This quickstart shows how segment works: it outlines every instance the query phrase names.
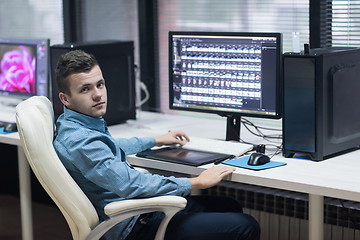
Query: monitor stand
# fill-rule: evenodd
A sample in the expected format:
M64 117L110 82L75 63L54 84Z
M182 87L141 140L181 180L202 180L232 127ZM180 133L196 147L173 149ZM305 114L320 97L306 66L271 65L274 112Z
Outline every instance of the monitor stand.
M226 141L232 141L230 140L236 141L240 141L240 131L241 121L241 117L229 116L227 116L227 120L226 135Z

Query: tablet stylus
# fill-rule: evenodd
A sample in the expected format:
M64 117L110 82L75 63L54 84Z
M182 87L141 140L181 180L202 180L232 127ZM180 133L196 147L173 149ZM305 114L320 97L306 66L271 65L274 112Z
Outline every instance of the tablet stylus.
M232 159L236 157L235 155L230 155L228 158L224 159L220 159L215 161L214 164L217 165L221 163L226 160Z

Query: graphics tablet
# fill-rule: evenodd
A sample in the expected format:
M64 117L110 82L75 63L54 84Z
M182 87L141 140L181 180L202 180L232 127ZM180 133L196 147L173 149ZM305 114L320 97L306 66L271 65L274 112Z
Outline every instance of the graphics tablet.
M175 163L189 165L194 166L198 166L210 163L219 162L234 157L233 155L224 154L218 153L207 152L194 150L184 149L180 147L179 148L173 147L166 147L161 149L151 150L147 150L139 153L135 156L146 158L165 161Z

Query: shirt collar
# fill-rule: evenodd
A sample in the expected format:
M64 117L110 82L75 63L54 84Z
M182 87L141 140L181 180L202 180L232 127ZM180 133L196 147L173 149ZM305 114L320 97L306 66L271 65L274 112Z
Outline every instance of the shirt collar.
M96 130L103 132L106 132L107 130L106 124L105 120L101 117L102 118L96 118L83 114L71 110L64 106L64 118L67 120L69 120L80 124L88 128Z

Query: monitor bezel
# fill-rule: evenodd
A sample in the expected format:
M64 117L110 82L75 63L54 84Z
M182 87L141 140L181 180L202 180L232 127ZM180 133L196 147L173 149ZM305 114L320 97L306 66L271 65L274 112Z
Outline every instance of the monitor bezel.
M195 112L199 112L217 114L221 116L250 117L262 118L275 119L279 119L283 116L282 109L282 101L283 97L282 90L282 62L281 64L282 56L282 34L278 32L210 32L188 31L169 31L168 41L169 41L169 84L169 108L173 110L181 110ZM230 36L239 37L243 36L254 37L274 37L277 39L276 44L277 53L276 60L276 90L275 97L276 95L275 106L275 114L266 114L261 112L257 113L249 112L240 112L226 111L218 109L187 108L173 105L174 101L173 86L173 73L172 69L173 61L173 53L172 40L174 35L203 36Z

